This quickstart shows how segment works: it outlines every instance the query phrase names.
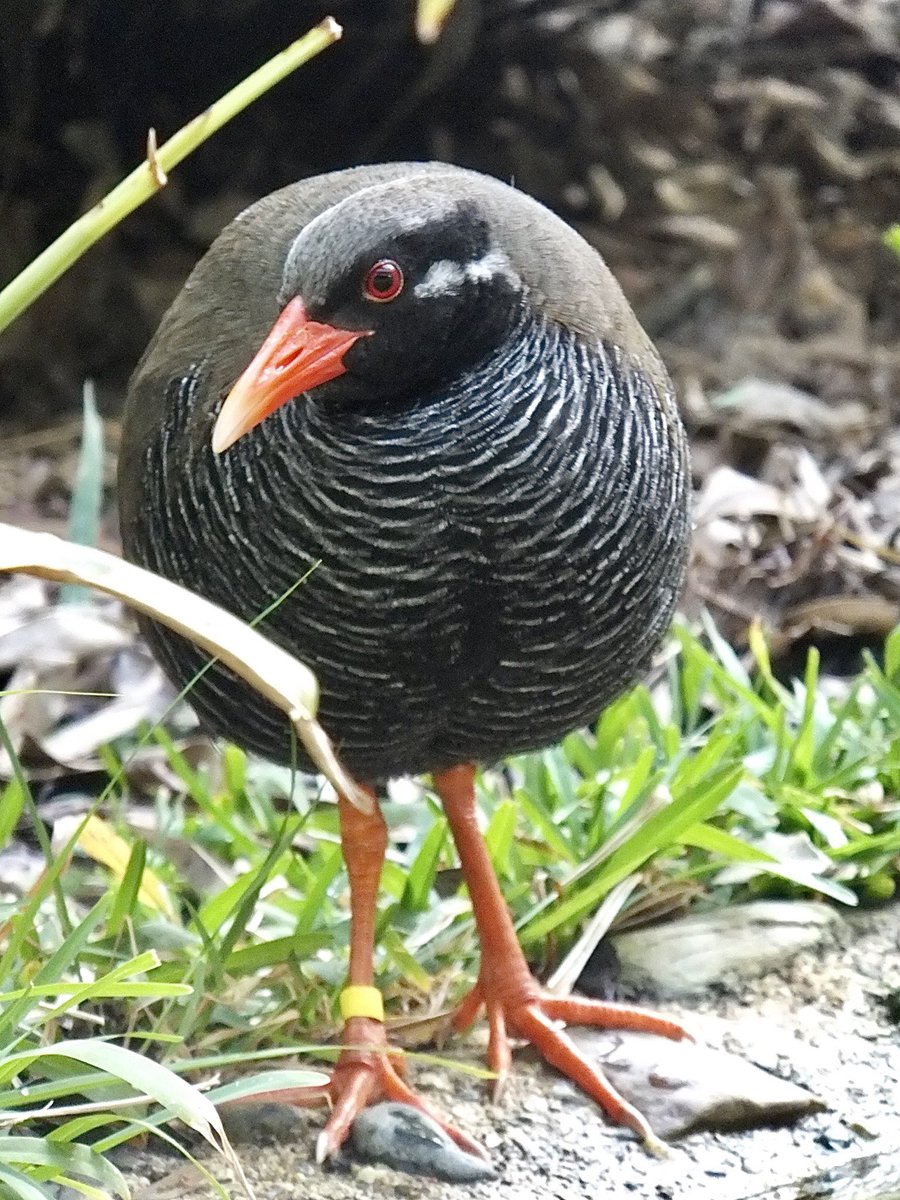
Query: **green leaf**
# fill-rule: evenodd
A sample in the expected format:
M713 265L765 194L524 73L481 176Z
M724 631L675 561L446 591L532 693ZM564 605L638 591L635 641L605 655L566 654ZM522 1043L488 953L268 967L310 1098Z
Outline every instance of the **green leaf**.
M442 852L446 843L448 825L444 818L438 818L427 832L418 853L409 869L401 901L402 908L412 911L425 911L428 906Z
M145 1094L188 1125L227 1158L242 1179L243 1173L235 1157L213 1104L195 1088L163 1066L126 1048L105 1041L72 1039L53 1046L29 1049L6 1056L0 1064L0 1083L6 1084L11 1078L40 1059L58 1057L89 1065L127 1083L139 1094Z
M519 934L524 943L536 942L566 922L581 916L595 907L615 884L642 866L649 858L670 846L684 831L713 813L736 785L744 772L741 766L726 766L696 784L647 819L600 868L590 883L529 922Z
M430 975L417 961L406 947L397 929L387 928L382 935L381 941L388 956L404 978L423 993L427 995L431 991L432 981Z
M506 799L496 807L484 836L490 857L496 872L502 878L512 878L512 874L510 858L513 845L517 815L516 806L512 800Z
M218 1086L207 1093L208 1098L217 1105L242 1099L256 1097L263 1093L275 1093L300 1089L321 1088L329 1083L330 1076L322 1072L309 1069L282 1069L261 1072Z
M78 837L78 829L70 838L61 854L55 856L51 848L47 831L38 811L37 806L5 723L0 715L0 741L10 760L14 776L32 818L33 828L47 865L39 882L29 894L25 909L18 912L0 964L0 979L5 978L12 963L18 955L26 938L34 929L34 917L47 895L52 891L55 898L58 917L66 935L72 930L65 897L58 880Z
M543 752L540 756L542 764L551 788L555 794L564 813L571 811L578 803L578 798L575 791L573 771L565 755L559 746Z
M834 860L839 861L884 854L895 854L900 853L900 827L879 834L857 837L852 837L845 846L835 848L827 851Z
M521 787L515 791L515 803L534 827L555 855L562 861L572 863L576 862L576 857L572 849L565 840L564 832L558 828L549 809L542 798ZM568 832L568 826L563 827Z
M26 801L26 792L19 780L13 777L0 793L0 848L3 848L18 824Z
M58 1188L50 1185L41 1185L30 1178L27 1174L0 1162L0 1200L57 1200L58 1194Z
M689 845L718 854L731 861L757 865L767 873L811 889L849 906L856 906L859 900L850 889L801 867L781 862L769 854L736 838L727 832L706 824L700 823L684 832L679 839L682 844Z
M228 973L236 976L252 974L262 969L294 960L301 961L311 957L319 950L332 944L333 938L327 931L311 933L299 933L254 944L232 951L225 961L225 969Z
M104 919L109 909L109 896L103 896L84 918L63 940L55 952L47 958L31 981L31 985L38 985L56 982L69 971L73 970L89 942L96 929Z
M87 1113L82 1116L74 1117L55 1127L49 1136L52 1141L61 1143L82 1141L87 1135L111 1125L119 1125L123 1119L121 1110L117 1112L105 1111ZM135 1108L139 1111L142 1102L136 1102Z
M900 625L891 632L885 641L885 673L887 677L893 684L900 686ZM898 233L900 233L900 226L896 226Z
M116 892L108 923L108 928L111 935L115 937L121 932L127 919L135 914L139 892L141 887L146 861L146 844L142 839L138 839L133 844L127 865Z
M761 625L758 619L754 619L751 623L748 634L749 647L763 681L773 695L783 704L788 703L791 695L775 676L771 664L768 645Z
M798 770L805 781L809 777L812 767L815 739L814 719L818 681L819 653L815 647L810 647L808 652L804 680L803 709L800 724L794 744L791 757L794 767Z
M68 1008L83 1004L90 1000L116 998L153 998L188 995L193 991L189 986L175 983L131 982L107 982L105 978L97 982L80 984L72 981L60 981L39 985L28 985L14 991L0 994L0 1003L8 1003L24 996L35 997L63 995L70 998L64 1003L34 1019L36 1025L55 1019Z
M29 1165L53 1168L54 1177L63 1174L82 1177L101 1183L104 1188L123 1198L129 1194L124 1178L114 1165L86 1146L75 1143L56 1142L48 1138L13 1136L0 1137L0 1160L8 1165Z
M297 932L309 932L321 918L323 907L330 887L343 868L343 858L340 846L334 846L329 848L324 847L316 857L316 871L307 888L305 898L295 917Z
M607 832L611 836L626 823L637 809L645 803L648 794L662 778L662 772L652 773L656 758L656 752L653 746L647 746L636 758L630 766L626 775L627 785L619 803L616 819Z
M154 726L152 733L153 738L165 751L168 764L184 785L187 791L199 806L208 810L214 807L214 801L206 780L201 773L193 769L180 751L167 731L162 726Z

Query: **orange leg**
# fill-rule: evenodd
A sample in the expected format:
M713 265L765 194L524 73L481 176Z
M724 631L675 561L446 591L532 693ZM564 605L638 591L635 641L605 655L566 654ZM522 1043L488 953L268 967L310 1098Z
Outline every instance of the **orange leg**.
M489 1020L488 1063L499 1076L495 1095L501 1090L511 1061L507 1030L532 1042L547 1061L573 1080L602 1107L611 1119L636 1131L651 1148L659 1145L644 1117L610 1086L600 1070L585 1057L556 1022L651 1032L677 1040L691 1036L680 1024L643 1009L581 998L560 998L544 993L528 968L477 823L474 783L475 768L466 764L435 775L434 779L456 844L470 896L481 945L481 962L478 980L453 1017L458 1031L469 1027L484 1006Z
M356 1117L366 1106L381 1100L400 1101L411 1105L435 1119L463 1149L482 1157L487 1157L478 1144L450 1126L406 1084L402 1056L388 1047L384 1026L381 1020L366 1016L350 1016L345 1023L342 1036L343 1049L326 1091L333 1107L325 1127L317 1139L316 1158L320 1163L335 1153L345 1140ZM373 984L373 957L377 892L387 843L387 830L377 802L371 814L362 813L342 797L339 802L342 847L350 884L351 925L348 985L371 988Z

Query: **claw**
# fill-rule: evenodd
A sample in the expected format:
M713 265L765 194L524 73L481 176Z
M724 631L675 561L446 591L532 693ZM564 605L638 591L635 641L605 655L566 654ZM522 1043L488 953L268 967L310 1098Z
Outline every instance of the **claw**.
M488 1014L489 1020L488 1065L496 1075L492 1090L493 1103L500 1103L506 1087L512 1059L507 1032L504 1011L498 1006L489 1006Z
M483 1004L487 1010L490 1032L488 1055L491 1066L499 1066L499 1089L510 1059L507 1031L526 1037L550 1063L569 1077L597 1102L610 1118L633 1129L652 1150L661 1145L644 1118L608 1083L599 1067L583 1055L557 1022L652 1032L678 1040L690 1036L681 1025L640 1009L545 994L530 973L479 827L475 790L475 764L464 763L436 773L434 779L458 851L463 875L467 884L481 944L481 963L478 981L455 1013L454 1024L458 1031L470 1026Z
M323 1129L319 1134L316 1140L315 1151L315 1160L317 1165L321 1165L336 1152L337 1147L333 1146L327 1129Z
M671 1150L668 1144L664 1142L653 1134L644 1138L643 1145L645 1150L656 1158L668 1158L671 1154Z
M536 1047L547 1061L578 1085L600 1105L610 1119L633 1130L642 1140L646 1149L656 1155L668 1153L666 1146L653 1132L645 1118L607 1080L599 1067L582 1053L565 1031L565 1025L572 1024L648 1032L674 1040L693 1039L689 1032L677 1022L643 1009L576 997L564 998L544 994L533 980L511 992L488 978L481 978L457 1010L453 1020L456 1028L465 1028L482 1005L486 1006L489 1025L488 1064L498 1075L493 1089L495 1102L502 1095L511 1062L508 1031L524 1037Z

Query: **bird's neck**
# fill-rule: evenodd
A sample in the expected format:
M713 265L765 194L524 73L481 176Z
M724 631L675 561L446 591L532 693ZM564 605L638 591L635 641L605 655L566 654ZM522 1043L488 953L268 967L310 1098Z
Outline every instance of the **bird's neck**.
M378 444L421 442L424 447L458 433L487 439L498 421L546 425L564 408L581 407L578 400L613 397L627 368L618 353L606 351L600 343L591 346L574 333L524 307L499 345L470 367L413 394L384 395L353 403L333 402L325 392L308 394L281 408L256 431L277 452L278 446L318 457L328 447L341 455L363 446L373 448Z

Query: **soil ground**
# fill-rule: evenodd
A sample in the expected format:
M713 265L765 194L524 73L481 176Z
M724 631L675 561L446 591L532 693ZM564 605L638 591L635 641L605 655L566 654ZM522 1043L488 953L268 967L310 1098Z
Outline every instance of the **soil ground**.
M884 1000L900 987L900 907L893 907L849 916L819 949L799 955L788 967L754 980L720 986L698 1000L664 1003L667 1011L682 1017L706 1042L738 1054L812 1091L827 1103L827 1110L790 1128L695 1133L673 1145L667 1158L652 1158L624 1131L613 1129L575 1089L525 1053L519 1053L507 1094L499 1108L488 1103L483 1083L465 1075L420 1069L417 1084L447 1115L486 1146L498 1171L497 1182L452 1186L371 1164L341 1163L325 1172L310 1159L321 1115L293 1109L260 1133L262 1122L254 1122L257 1142L239 1146L240 1156L260 1200L313 1196L320 1200L349 1200L380 1195L433 1200L502 1196L514 1200L669 1200L680 1197L738 1200L828 1170L845 1157L871 1153L873 1137L883 1138L897 1152L896 1115L900 1084L900 1037ZM155 1149L139 1153L128 1151L120 1162L133 1176L136 1200L193 1200L213 1193L192 1166ZM231 1183L217 1161L206 1162L222 1182Z

